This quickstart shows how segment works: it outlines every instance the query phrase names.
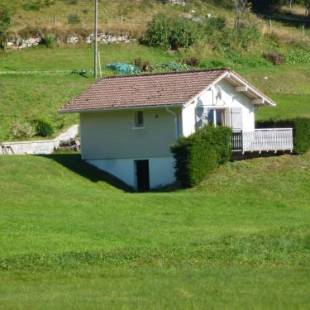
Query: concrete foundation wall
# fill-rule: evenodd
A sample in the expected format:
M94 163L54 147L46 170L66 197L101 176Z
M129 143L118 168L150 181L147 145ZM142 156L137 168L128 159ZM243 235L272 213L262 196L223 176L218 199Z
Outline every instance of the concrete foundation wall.
M106 160L87 160L88 163L98 168L113 175L135 189L137 186L136 174L135 165L135 159L108 159ZM174 166L175 162L173 157L163 157L161 158L140 158L145 160L149 160L149 168L150 184L150 188L153 189L165 186L171 184L175 182L175 171Z

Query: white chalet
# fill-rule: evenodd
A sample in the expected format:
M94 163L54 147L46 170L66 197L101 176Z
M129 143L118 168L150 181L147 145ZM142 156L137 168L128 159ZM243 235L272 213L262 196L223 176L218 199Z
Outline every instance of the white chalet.
M233 149L243 152L281 151L292 150L293 146L292 129L255 129L255 108L262 106L275 106L274 102L236 73L227 69L174 73L154 74L104 78L99 80L86 91L63 107L62 113L80 113L81 156L83 160L115 176L134 188L142 191L167 185L175 181L174 159L169 149L179 137L191 135L199 128L207 124L232 127L234 133L232 143Z

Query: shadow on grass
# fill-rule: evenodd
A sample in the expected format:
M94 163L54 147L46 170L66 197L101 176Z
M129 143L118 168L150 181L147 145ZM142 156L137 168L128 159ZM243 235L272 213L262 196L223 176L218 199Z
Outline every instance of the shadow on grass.
M310 17L306 16L304 16L288 12L276 12L273 14L262 14L262 16L266 19L275 21L280 22L285 25L294 27L298 28L303 26L308 29L309 27L310 29Z
M126 192L134 192L134 189L119 179L112 175L108 173L98 169L82 160L80 154L74 153L67 154L62 154L44 155L40 155L43 157L54 161L58 163L77 174L95 183L100 182L105 182L117 188Z

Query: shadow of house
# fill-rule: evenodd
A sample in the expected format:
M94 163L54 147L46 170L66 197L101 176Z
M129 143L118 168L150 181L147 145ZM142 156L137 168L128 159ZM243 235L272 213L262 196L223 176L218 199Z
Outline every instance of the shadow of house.
M40 155L43 157L54 161L60 164L75 173L85 178L94 183L101 182L105 182L121 190L128 192L134 192L134 189L129 186L125 183L114 176L108 173L98 169L82 160L80 154L54 154L52 155Z

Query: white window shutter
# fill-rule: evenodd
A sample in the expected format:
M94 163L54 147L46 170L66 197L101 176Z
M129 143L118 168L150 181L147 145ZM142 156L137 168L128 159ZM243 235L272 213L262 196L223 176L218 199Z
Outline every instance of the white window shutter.
M243 129L242 114L242 109L240 108L231 108L231 128L236 131L241 131Z
M227 127L231 127L231 110L230 108L226 108L225 111L225 126Z

